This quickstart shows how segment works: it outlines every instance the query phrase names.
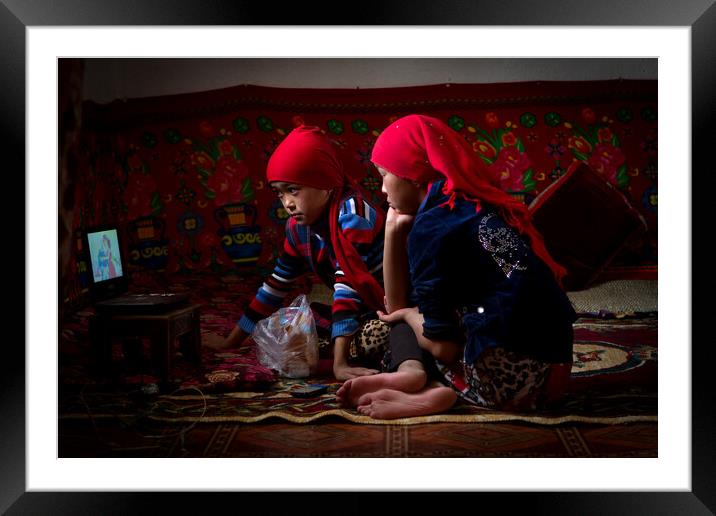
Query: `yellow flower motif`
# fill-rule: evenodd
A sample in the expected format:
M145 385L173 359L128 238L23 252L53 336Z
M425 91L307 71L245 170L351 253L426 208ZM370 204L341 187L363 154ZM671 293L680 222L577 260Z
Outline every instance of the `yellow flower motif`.
M571 123L567 122L565 122L564 125L566 128L571 129L573 127Z
M476 131L475 127L471 126L467 126L469 127L467 128L469 132L473 133L477 132Z

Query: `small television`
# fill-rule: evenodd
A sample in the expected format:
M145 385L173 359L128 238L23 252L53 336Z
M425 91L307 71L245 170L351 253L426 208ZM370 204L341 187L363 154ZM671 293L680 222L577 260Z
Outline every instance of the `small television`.
M87 229L84 233L86 251L88 255L90 294L92 301L102 301L125 293L128 288L125 263L122 252L121 241L119 237L119 230L117 226L102 226Z

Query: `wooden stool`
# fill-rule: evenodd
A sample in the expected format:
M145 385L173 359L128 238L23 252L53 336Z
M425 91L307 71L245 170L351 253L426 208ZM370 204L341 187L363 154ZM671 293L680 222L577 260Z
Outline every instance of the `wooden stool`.
M90 333L100 366L105 373L110 372L113 364L112 353L112 338L133 338L140 339L144 337L150 339L153 367L164 384L170 381L174 343L180 338L180 347L185 356L199 368L201 361L201 346L199 305L191 305L160 313L97 313L90 321Z

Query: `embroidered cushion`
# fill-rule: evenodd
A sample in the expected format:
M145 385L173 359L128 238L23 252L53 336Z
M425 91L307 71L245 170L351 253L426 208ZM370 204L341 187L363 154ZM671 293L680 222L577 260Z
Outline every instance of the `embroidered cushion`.
M646 221L621 193L604 177L580 162L541 193L529 206L535 226L543 235L546 247L556 261L568 269L564 283L566 290L579 290L587 287L594 282L602 271L628 242L646 230Z

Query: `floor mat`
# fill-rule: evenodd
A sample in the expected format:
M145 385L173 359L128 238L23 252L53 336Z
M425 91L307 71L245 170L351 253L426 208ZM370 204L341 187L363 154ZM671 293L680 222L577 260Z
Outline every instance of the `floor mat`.
M135 421L140 418L157 421L190 423L205 422L230 422L255 423L273 420L307 423L334 416L354 423L370 424L413 425L432 422L481 423L510 421L549 425L571 422L610 424L657 421L657 319L654 315L620 317L581 317L575 324L574 364L569 393L561 407L548 413L512 413L483 409L461 402L443 414L384 421L372 419L337 405L333 394L340 384L329 378L311 378L310 382L328 383L329 393L313 399L294 398L289 391L304 381L281 379L258 363L253 348L233 349L218 353L204 348L202 366L199 370L180 360L172 375L179 380L171 392L157 394L152 388L156 379L144 371L128 371L120 377L120 385L107 383L93 377L88 361L87 318L91 312L80 312L63 326L60 342L60 376L59 417L66 419L88 419L117 418ZM231 328L243 305L240 301L253 291L257 285L238 279L189 277L172 283L176 289L189 291L202 306L201 321L202 331L225 332ZM215 381L217 374L225 379L221 382Z
M658 280L614 280L600 283L584 290L568 292L568 296L578 314L597 314L602 313L625 314L658 312Z
M540 424L558 424L566 422L580 422L610 424L657 420L657 356L655 319L604 320L596 318L581 318L575 325L574 363L569 392L563 405L548 413L514 413L483 409L461 402L444 414L383 421L360 415L355 410L342 408L336 403L334 395L341 383L327 377L311 378L308 382L329 384L328 393L313 399L294 398L289 391L307 382L303 380L278 379L274 382L251 382L257 366L253 348L246 348L220 353L205 352L207 368L213 371L234 371L237 381L228 385L209 382L205 377L189 377L172 394L158 395L139 388L132 390L126 384L123 389L109 390L101 384L84 384L79 391L66 386L61 395L60 418L74 418L131 417L136 414L159 421L184 422L191 421L256 423L272 418L299 423L309 423L328 416L338 416L351 422L369 424L416 424L432 422L488 422L521 421Z

